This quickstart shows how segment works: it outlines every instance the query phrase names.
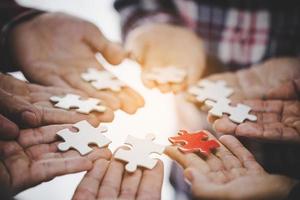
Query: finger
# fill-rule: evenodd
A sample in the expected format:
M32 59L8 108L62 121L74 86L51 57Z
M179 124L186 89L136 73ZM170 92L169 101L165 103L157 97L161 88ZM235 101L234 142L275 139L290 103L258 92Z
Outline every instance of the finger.
M222 144L221 144L217 151L216 151L215 155L223 162L225 169L230 170L234 169L235 168L241 168L242 166L242 165L238 158Z
M111 42L107 39L105 37L96 26L89 26L86 30L86 35L85 40L90 46L91 47L96 51L100 51L101 53L109 63L113 64L117 64L121 63L123 59L127 58L127 54L125 50L119 44Z
M97 199L98 190L107 169L109 165L109 161L101 159L95 162L93 167L91 171L87 172L77 187L74 194L72 198L74 200L76 200Z
M17 125L13 122L8 119L2 115L0 113L0 139L4 140L8 140L17 138L19 134L19 129Z
M105 112L91 111L87 114L85 114L78 112L77 111L78 108L63 109L61 108L52 108L55 107L54 103L50 103L49 101L41 101L33 104L41 111L39 112L43 114L41 121L42 125L54 124L73 123L77 122L84 119L88 121L89 121L89 123L95 126L99 125L100 122L110 122L113 120L114 116L113 110L109 107L108 107L103 104L106 108Z
M96 98L103 100L105 103L107 105L113 109L115 110L116 109L120 108L120 103L119 99L112 95L108 92L98 91L92 87L90 83L84 82L80 77L80 75L72 73L73 74L69 73L71 74L66 74L64 77L69 84L73 87L79 90L83 91L90 96Z
M213 130L214 128L215 132L225 134L234 134L236 129L238 125L231 121L228 117L229 116L226 116L222 117L214 121L213 126Z
M145 101L144 101L143 97L134 90L128 87L125 87L124 89L128 95L132 97L135 101L137 106L139 107L143 107L145 105Z
M112 155L111 151L107 148L99 148L93 147L93 151L86 155L84 157L88 159L93 162L94 161L101 159L110 160ZM80 153L76 150L72 150L72 149L65 152L56 152L41 154L39 157L40 160L45 159L49 159L65 158L72 157L81 157ZM57 144L61 142L58 142L54 144Z
M92 162L88 159L87 158L78 156L79 157L72 157L60 159L54 159L42 160L35 162L33 162L31 168L30 167L31 180L32 183L37 184L41 182L48 181L52 179L57 176L73 173L89 170L93 167Z
M257 163L254 157L238 140L234 137L230 135L223 135L225 136L221 136L219 140L242 162L243 166L249 170L251 170L257 172L262 172L263 170L261 166Z
M197 155L193 153L183 153L178 150L176 146L167 146L164 153L177 162L184 168L190 167L194 167L204 172L209 172L210 170L209 166L202 158Z
M100 189L98 194L98 198L101 199L117 199L117 198L119 194L121 184L124 170L124 165L120 162L114 160L112 161L111 161L110 165L101 184Z
M164 83L166 84L157 84L157 88L163 93L166 93L171 91L171 85L168 83Z
M135 199L139 186L142 175L142 171L139 169L138 169L133 173L125 172L125 175L124 173L121 189L119 199Z
M58 124L74 123L78 122L82 120L87 120L94 123L97 119L91 115L89 115L78 113L75 111L69 110L71 111L61 109L53 108L49 108L44 106L40 106L40 103L36 104L40 114L39 119L38 117L39 124L43 125ZM99 117L99 120L101 120L102 116L102 114L100 119ZM104 118L108 117L104 115Z
M25 148L25 153L33 160L38 160L40 157L49 153L53 153L58 151L58 147L56 146L61 142L56 142L54 143L49 144L45 144L35 145L30 147L26 149Z
M150 81L147 77L147 71L142 71L141 74L141 78L143 83L146 87L151 89L156 87L156 85L155 81L151 80Z
M66 124L68 125L54 125L44 126L39 128L29 129L25 129L21 130L20 135L20 136L18 139L18 143L24 148L28 148L31 146L42 144L49 144L53 142L57 141L58 137L57 139L56 133L61 130L66 128L70 128L73 126L70 124Z
M139 186L137 197L136 199L140 200L145 199L157 200L161 199L161 193L163 181L164 171L163 163L159 160L158 161L156 165L153 169L149 170L150 169L145 169L143 172L142 179L140 183L140 188Z
M187 85L186 80L185 82L177 84L178 83L175 83L171 84L171 90L175 93L177 93L184 90L185 88L186 90Z
M118 96L121 101L121 109L129 114L134 114L137 110L137 104L135 100L127 93L123 90L118 93Z
M11 120L18 123L18 125L26 125L36 127L34 126L39 126L40 124L39 118L41 117L41 113L39 111L36 107L29 103L24 99L19 96L15 96L1 89L0 90L1 99L0 97L1 114L2 114L7 117Z

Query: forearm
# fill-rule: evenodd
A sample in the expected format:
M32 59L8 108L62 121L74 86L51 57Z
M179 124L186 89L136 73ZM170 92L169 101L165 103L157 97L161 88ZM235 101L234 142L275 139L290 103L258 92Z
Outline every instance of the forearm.
M13 68L13 58L11 57L10 50L8 46L8 38L10 34L10 31L17 25L29 19L42 12L28 8L22 7L15 3L15 1L11 0L2 0L0 3L0 28L1 32L0 39L0 70L4 72L8 71L12 71L16 69Z

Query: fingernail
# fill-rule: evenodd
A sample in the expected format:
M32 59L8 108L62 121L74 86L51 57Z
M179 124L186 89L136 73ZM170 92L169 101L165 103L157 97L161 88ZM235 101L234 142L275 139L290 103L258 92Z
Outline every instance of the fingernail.
M21 118L22 122L26 124L26 125L33 126L38 126L39 124L38 119L35 113L30 111L26 111L22 113Z

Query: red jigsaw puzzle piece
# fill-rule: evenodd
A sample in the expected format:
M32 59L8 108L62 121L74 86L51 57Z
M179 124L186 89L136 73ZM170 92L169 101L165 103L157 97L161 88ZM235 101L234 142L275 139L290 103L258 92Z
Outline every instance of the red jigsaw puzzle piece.
M176 144L181 144L183 145L178 148L183 152L188 153L195 152L199 151L206 156L208 156L212 150L217 148L221 146L220 145L217 141L213 140L207 140L208 136L206 132L202 130L196 133L188 133L188 132L184 130L180 130L178 134L179 136L170 137L168 138L171 143Z

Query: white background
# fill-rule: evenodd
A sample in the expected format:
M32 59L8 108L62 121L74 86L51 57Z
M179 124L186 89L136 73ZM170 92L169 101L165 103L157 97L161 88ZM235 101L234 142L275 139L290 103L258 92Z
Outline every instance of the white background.
M146 101L145 107L141 109L134 115L129 115L120 111L116 112L114 121L107 125L109 129L108 137L114 142L109 146L112 151L117 147L123 144L128 133L142 138L146 133L155 133L157 137L156 143L168 144L167 137L176 133L178 129L174 100L174 96L170 94L164 95L155 90L148 90L144 88L140 80L140 72L139 67L136 63L129 61L125 61L121 66L113 67L105 65L107 69L113 71L121 79L140 92L144 97ZM63 11L86 19L96 24L108 38L114 41L120 41L119 15L112 7L113 0L50 0L19 0L18 2L24 5L52 11ZM22 200L64 200L71 199L73 193L77 185L81 179L84 173L79 173L55 178L55 179L49 182L41 184L17 195L16 198ZM162 200L174 199L173 190L168 181L170 164L171 162L166 156L162 156L165 166L165 178L163 187Z

